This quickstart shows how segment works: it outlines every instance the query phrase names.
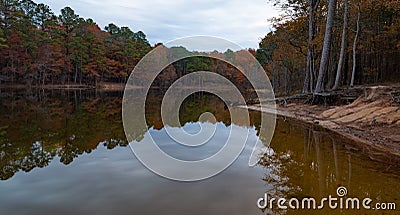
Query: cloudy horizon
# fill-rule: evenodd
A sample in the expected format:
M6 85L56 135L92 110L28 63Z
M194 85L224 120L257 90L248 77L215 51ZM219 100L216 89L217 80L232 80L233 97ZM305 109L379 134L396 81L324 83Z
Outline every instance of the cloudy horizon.
M66 3L62 0L37 0L36 3L43 3L49 5L55 14L60 14L60 10L67 6L71 7L80 17L87 18L92 18L102 29L111 22L119 26L126 26L136 32L140 30L146 34L147 38L152 45L160 42L165 43L175 39L190 36L200 35L215 36L226 39L238 44L244 48L257 48L261 38L271 31L271 25L267 20L277 15L278 11L271 6L266 0L254 0L250 2L239 0L224 1L222 0L194 0L190 1L178 0L164 1L158 0L150 1L128 0L105 0L101 2L93 0L77 0Z

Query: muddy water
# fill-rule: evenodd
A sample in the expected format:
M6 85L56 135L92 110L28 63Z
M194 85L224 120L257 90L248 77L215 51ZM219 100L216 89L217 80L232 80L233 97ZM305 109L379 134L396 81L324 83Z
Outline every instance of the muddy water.
M213 154L221 148L231 126L238 126L245 135L249 131L247 147L231 167L213 178L195 183L184 183L172 181L159 177L148 170L136 159L124 137L120 112L122 92L106 93L86 91L35 91L17 92L9 91L1 93L0 114L0 214L193 214L390 214L399 214L399 209L392 211L330 209L327 203L322 210L283 210L278 208L275 201L273 207L262 210L257 207L257 200L267 194L268 198L280 198L291 199L316 198L317 206L324 197L337 197L337 189L340 185L349 191L345 197L371 198L371 208L377 203L396 203L400 208L400 170L397 166L374 161L356 145L335 135L313 126L282 118L278 119L275 134L270 146L260 160L260 164L252 168L247 166L252 144L259 136L260 112L250 112L251 127L231 124L226 106L217 98L209 95L197 94L188 98L181 107L180 120L186 130L196 130L197 120L201 113L207 111L213 113L217 120L217 132L207 145L194 153L189 150L180 150L170 146L172 141L165 132L159 112L160 97L157 92L151 92L148 98L147 113L148 130L143 132L142 136L149 133L161 143L161 148L167 152L183 159L200 159Z

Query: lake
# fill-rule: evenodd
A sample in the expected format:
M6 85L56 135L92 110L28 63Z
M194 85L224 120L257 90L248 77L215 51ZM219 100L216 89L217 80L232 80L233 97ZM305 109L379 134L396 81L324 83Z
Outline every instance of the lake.
M44 90L37 89L17 90L2 89L0 96L0 214L270 214L352 214L357 213L382 214L382 211L360 211L323 209L318 211L268 209L264 211L257 207L257 200L267 194L280 198L297 198L312 197L319 199L335 194L338 186L346 187L350 197L371 198L373 202L400 202L400 169L397 165L374 161L355 144L315 125L304 124L290 119L278 118L275 133L270 146L255 167L248 166L252 143L259 138L261 112L250 112L251 126L236 125L231 123L227 106L217 97L203 93L194 94L187 98L181 106L179 119L186 131L195 133L199 127L198 117L205 112L213 113L216 119L216 133L207 145L193 150L174 148L161 120L160 109L162 93L155 89L149 93L146 105L146 120L149 128L138 136L150 134L161 143L160 147L167 153L186 160L198 160L216 153L222 146L231 126L235 126L245 134L249 131L246 147L235 162L223 172L209 179L191 183L174 181L158 176L144 167L135 157L125 137L121 116L121 105L123 92ZM391 214L399 214L396 210Z

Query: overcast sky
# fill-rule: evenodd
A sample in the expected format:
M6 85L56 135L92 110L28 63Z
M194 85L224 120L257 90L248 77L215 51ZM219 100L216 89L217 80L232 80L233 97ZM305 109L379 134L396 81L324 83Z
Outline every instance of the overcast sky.
M77 14L84 18L91 18L102 28L111 22L121 26L128 26L135 32L140 30L144 32L152 45L158 42L166 43L169 41L182 37L199 35L216 36L229 40L245 48L257 48L259 40L271 30L271 26L267 19L277 15L278 11L271 6L267 0L171 0L73 0L68 1L62 0L37 0L35 2L48 4L57 15L66 6L73 8Z

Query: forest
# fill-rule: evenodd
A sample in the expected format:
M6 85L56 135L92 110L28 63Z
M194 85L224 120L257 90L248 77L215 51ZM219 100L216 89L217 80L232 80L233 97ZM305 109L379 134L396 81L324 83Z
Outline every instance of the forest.
M317 93L344 88L351 88L357 85L364 85L384 83L392 83L400 81L400 0L328 0L324 1L318 0L268 0L281 11L280 16L269 19L273 24L273 31L263 38L257 51L257 58L269 73L275 90L278 94L289 95L295 93Z
M63 8L59 16L55 15L48 5L36 3L30 0L1 0L0 11L1 22L0 35L0 83L36 85L57 84L68 84L73 83L94 85L99 81L121 82L125 81L135 65L151 48L146 36L142 31L134 32L127 27L120 27L110 22L103 30L91 19L85 19L81 17L70 7Z
M270 78L275 91L279 95L289 95L295 93L315 93L360 85L400 81L400 2L396 0L379 1L375 0L266 0L281 11L280 16L269 19L273 25L272 30L260 41L258 50L248 49L262 65ZM137 63L151 50L163 44L150 45L143 31L134 32L127 27L120 27L112 23L101 29L94 20L82 18L69 7L64 7L57 16L46 4L38 4L30 0L1 0L0 11L1 22L0 37L0 85L25 84L23 85L80 84L95 86L99 82L111 82L124 83ZM195 57L175 62L157 79L155 84L161 86L167 85L177 78L191 71L208 70L221 73L237 84L247 86L244 76L238 73L233 67L215 60L205 59ZM241 52L228 50L224 53L212 53L210 55L230 57L240 59ZM183 47L175 47L187 52Z
M102 29L91 19L85 19L76 14L72 8L68 7L63 8L57 17L46 4L37 4L30 0L1 0L0 15L1 19L0 40L0 53L2 57L0 61L0 83L4 86L12 86L16 84L43 86L57 84L66 85L70 84L89 85L94 86L101 82L125 83L137 63L152 49L162 45L162 42L151 46L142 31L134 32L127 27L120 27L112 23ZM169 67L157 78L155 85L163 87L167 86L180 77L190 72L201 70L209 70L223 73L236 83L244 82L244 76L232 66L216 60L196 57L192 57L174 63ZM166 50L161 58L170 58L169 53L185 53L190 52L183 47L172 47L168 50L165 46ZM228 50L224 53L211 53L217 56L223 55L240 59L242 52ZM249 51L255 55L255 50Z

